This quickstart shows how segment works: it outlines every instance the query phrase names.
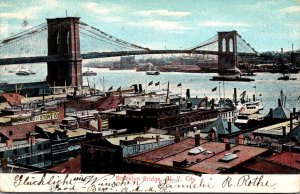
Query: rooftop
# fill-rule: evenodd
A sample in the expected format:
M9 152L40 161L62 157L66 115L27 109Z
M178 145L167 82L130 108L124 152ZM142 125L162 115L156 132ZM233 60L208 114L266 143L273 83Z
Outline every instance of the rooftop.
M51 123L47 123L43 124L38 124L37 127L38 127L45 131L46 132L51 133L55 133L57 131L61 132L65 130L61 129L60 129L58 125L54 125ZM81 128L76 128L78 129L71 130L67 130L67 136L70 138L75 137L82 136L86 135L87 132L91 132L92 131L87 129Z
M67 130L67 136L70 138L74 137L85 136L87 132L91 132L91 130L80 128L78 128L74 130Z
M296 127L291 131L284 137L281 139L284 141L293 141L299 143L300 143L300 125L299 125Z
M156 136L159 134L152 134L149 133L145 134L131 134L114 137L108 138L107 139L109 142L115 145L120 145L120 140L126 140L128 141L136 139L138 142L139 144L143 144L152 143L156 142ZM159 141L165 141L174 140L174 136L170 135L164 135L160 134L159 137ZM138 141L139 139L142 141Z
M300 153L287 152L283 152L278 154L277 154L267 159L267 160L275 163L282 164L282 165L294 168L300 171Z
M240 131L240 129L233 124L231 122L231 132L229 132L228 127L228 122L225 118L221 117L220 117L212 123L206 127L204 128L202 132L204 132L209 133L211 129L215 127L217 129L217 133L220 134L224 135Z
M135 156L130 159L136 160L153 163L169 157L172 156L176 155L179 153L195 147L195 139L193 138L187 138L178 143L171 144L154 150Z
M278 154L277 154L265 159L266 160L256 162L252 164L245 166L245 168L254 171L258 173L279 174L288 174L292 173L293 174L298 173L299 175L300 171L300 153L287 152L283 152Z
M76 158L72 158L68 161L52 168L49 170L59 173L80 173L81 171L80 155L79 154Z
M290 110L283 106L279 106L275 108L272 113L272 118L285 119L289 119L290 117L290 113L293 113ZM268 117L270 117L270 111L267 116Z
M161 160L157 162L156 163L169 166L173 166L173 161L182 161L186 159L189 163L198 162L203 160L214 155L214 153L218 153L224 151L225 148L224 143L214 142L207 142L202 144L201 145L201 146L205 151L198 154L191 155L189 152L191 149L188 149L182 152L177 154Z
M291 131L290 126L290 121L287 121L279 123L276 124L261 128L258 129L253 132L255 134L262 134L269 135L282 136L283 134L283 127L286 127L286 134L287 134ZM299 121L295 119L293 121L293 126L295 127L299 125Z
M193 171L202 173L215 174L222 173L223 170L230 169L242 164L247 161L255 157L265 153L268 152L268 149L248 146L238 145L239 146L232 147L230 150L221 152L199 163L198 163L186 168L187 169ZM229 153L233 153L237 155L237 158L227 162L220 161L224 156Z
M270 162L270 161L263 160L245 166L244 168L248 170L255 171L256 173L267 174L291 174L300 173L300 171L289 167L283 166L283 165Z

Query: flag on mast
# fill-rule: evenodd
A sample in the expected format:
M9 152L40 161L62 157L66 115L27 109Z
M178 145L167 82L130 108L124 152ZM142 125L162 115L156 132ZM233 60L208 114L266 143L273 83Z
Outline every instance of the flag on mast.
M246 94L246 90L244 91L239 95L242 96L244 97Z
M113 86L112 86L107 90L109 91L113 89Z
M148 83L148 87L149 86L153 84L153 81L152 81Z
M179 87L183 85L180 83L176 86Z
M155 83L155 86L160 85L160 82L156 82L158 83Z
M212 93L213 92L217 90L217 87L216 87L212 89Z

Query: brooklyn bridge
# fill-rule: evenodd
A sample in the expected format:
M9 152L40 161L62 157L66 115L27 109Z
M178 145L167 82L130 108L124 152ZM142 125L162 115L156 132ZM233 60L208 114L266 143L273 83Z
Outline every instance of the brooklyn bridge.
M99 29L81 21L79 17L68 17L64 18L47 19L47 22L41 24L22 32L1 40L0 45L0 65L47 62L47 83L56 83L56 85L65 85L78 86L82 85L82 60L87 59L113 57L131 55L168 54L176 54L180 53L193 54L209 54L218 56L218 67L219 73L236 66L238 56L254 56L258 54L241 36L237 31L231 31L219 32L205 41L190 48L175 50L166 50L168 49L155 50L125 41L106 33Z

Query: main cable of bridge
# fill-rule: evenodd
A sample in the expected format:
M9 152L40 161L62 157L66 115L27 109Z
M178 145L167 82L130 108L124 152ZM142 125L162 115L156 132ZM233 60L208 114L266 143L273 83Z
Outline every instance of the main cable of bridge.
M79 22L80 28L82 30L84 30L80 32L91 38L93 38L106 43L121 47L121 48L125 48L133 50L146 50L148 51L150 49L143 47L139 46L117 38L111 35L104 32L99 29L89 25L83 22Z

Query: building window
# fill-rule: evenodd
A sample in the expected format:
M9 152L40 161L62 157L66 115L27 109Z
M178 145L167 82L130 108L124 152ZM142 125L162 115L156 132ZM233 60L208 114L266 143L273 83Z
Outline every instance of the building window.
M30 164L30 158L26 158L26 164Z
M26 147L25 149L25 153L28 153L29 151L29 147Z
M38 145L38 150L41 150L41 144Z
M17 149L14 149L13 152L14 155L17 155Z
M9 136L12 136L13 135L13 131L9 131Z

